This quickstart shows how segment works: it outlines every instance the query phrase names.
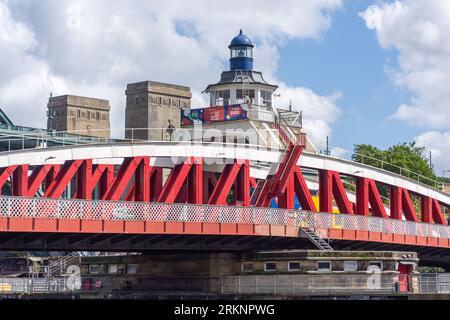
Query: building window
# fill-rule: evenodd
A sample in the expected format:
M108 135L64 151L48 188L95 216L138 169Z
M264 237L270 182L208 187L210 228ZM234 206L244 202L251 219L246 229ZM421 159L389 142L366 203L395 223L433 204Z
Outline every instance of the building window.
M136 274L137 272L137 264L128 264L127 267L127 273L130 274Z
M116 264L111 264L109 265L108 266L108 274L117 274L118 272L118 265Z
M99 120L100 118L100 114L98 111L96 114L96 120Z
M255 96L255 90L253 89L237 89L236 92L236 97L237 103L246 103L249 101L250 101L254 102Z
M230 98L230 90L223 90L221 91L216 91L214 95L215 95L215 105L218 106L228 106Z
M381 271L383 270L383 262L381 261L372 261L370 262L369 263L369 267L370 269L374 268L372 269L377 269Z
M331 272L332 270L331 266L331 262L329 261L319 261L317 265L318 265L318 271L321 272Z
M92 264L94 265L89 265L88 270L89 274L99 274L100 270L100 266L96 264Z
M352 272L357 271L357 262L355 261L344 261L344 271L347 272Z
M275 272L277 269L277 264L274 262L266 262L265 264L264 271L267 272Z
M261 90L261 103L264 107L265 106L271 107L272 105L272 93L268 91Z
M291 272L300 271L300 262L288 262L288 271Z
M253 272L254 268L253 270L253 263L249 262L244 262L246 263L242 263L242 272Z
M80 118L81 116L81 110L77 110L77 118Z

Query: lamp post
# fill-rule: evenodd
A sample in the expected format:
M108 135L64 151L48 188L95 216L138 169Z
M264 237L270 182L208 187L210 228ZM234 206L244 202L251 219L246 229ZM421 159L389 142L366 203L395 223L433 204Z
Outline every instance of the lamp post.
M444 181L445 179L445 174L450 172L450 170L443 170L443 172L442 177Z
M445 181L445 174L450 172L450 170L443 170L442 177L442 187L444 191L446 190L446 186L448 185Z

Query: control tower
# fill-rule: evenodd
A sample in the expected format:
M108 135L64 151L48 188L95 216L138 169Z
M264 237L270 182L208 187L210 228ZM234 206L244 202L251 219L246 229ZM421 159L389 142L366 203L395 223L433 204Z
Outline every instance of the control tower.
M302 132L302 113L288 108L281 108L277 106L274 100L278 86L265 80L261 72L253 70L254 57L253 53L254 45L248 36L240 30L239 34L232 39L228 47L230 51L229 70L223 71L218 82L207 86L204 93L209 95L209 107L197 109L183 109L181 116L181 127L190 128L201 125L203 130L214 129L222 133L219 141L231 143L236 142L241 143L256 144L268 147L283 148L287 147L286 141L297 136ZM317 152L311 142L307 141L306 151ZM208 134L207 140L218 142L217 137L210 138ZM283 133L284 137L280 137L280 129Z

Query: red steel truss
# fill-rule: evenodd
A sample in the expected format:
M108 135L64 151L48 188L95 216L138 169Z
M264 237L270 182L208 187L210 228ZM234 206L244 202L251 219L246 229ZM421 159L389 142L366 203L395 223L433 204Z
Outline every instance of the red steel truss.
M261 183L250 177L250 164L248 160L236 160L223 166L221 173L217 173L204 171L202 158L188 157L172 168L164 168L151 165L150 157L124 158L122 165L94 164L93 158L68 161L61 165L50 165L32 166L27 164L10 166L0 169L0 189L10 182L13 196L52 198L56 199L64 197L89 200L93 199L117 201L176 203L226 205L247 207L251 206L251 189L256 190ZM431 223L443 225L447 223L441 207L449 207L432 198L416 194L411 190L384 184L384 188L390 189L390 202L382 198L379 189L382 183L366 178L354 177L356 202L349 201L348 192L338 172L327 170L319 170L319 208L316 207L300 167L288 159L292 168L281 167L284 171L280 173L275 188L259 191L266 194L257 206L268 207L272 198L278 197L279 208L293 209L296 195L303 210L315 212L332 212L335 206L344 214L379 217L381 218ZM294 158L300 155L296 153Z

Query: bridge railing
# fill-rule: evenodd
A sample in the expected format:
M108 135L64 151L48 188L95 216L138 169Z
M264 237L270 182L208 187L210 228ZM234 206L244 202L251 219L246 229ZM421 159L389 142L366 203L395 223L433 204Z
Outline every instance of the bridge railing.
M382 233L446 239L450 239L450 226L434 224L418 223L408 221L356 215L320 213L301 211L266 208L179 204L101 201L31 198L1 196L0 201L0 218L70 219L95 220L179 222L218 223L274 225L302 227L300 228L351 230L366 231Z
M162 128L129 128L125 129L120 129L120 133L114 134L122 138L107 138L88 136L91 135L103 135L105 131L118 131L113 129L99 129L74 131L69 134L63 131L39 132L29 132L12 135L4 138L0 138L0 150L11 151L38 148L45 148L63 146L109 144L120 143L140 143L144 142L151 143L171 142L173 143L194 141L198 143L217 144L228 146L242 146L259 149L263 148L275 150L281 148L278 144L270 142L270 135L260 135L254 132L239 130L227 130L192 128L178 128L174 129ZM416 182L424 184L438 190L443 190L443 183L409 170L379 159L359 154L353 154L351 159L345 159L345 161L366 165L399 175ZM269 139L263 142L258 139Z
M155 203L131 202L115 202L111 201L54 199L13 197L1 196L0 201L0 218L26 218L49 219L72 219L95 220L142 221L192 222L209 223L263 224L296 226L298 219L302 219L301 214L298 218L296 211L292 211L279 209L223 206ZM306 211L302 217L307 218Z

